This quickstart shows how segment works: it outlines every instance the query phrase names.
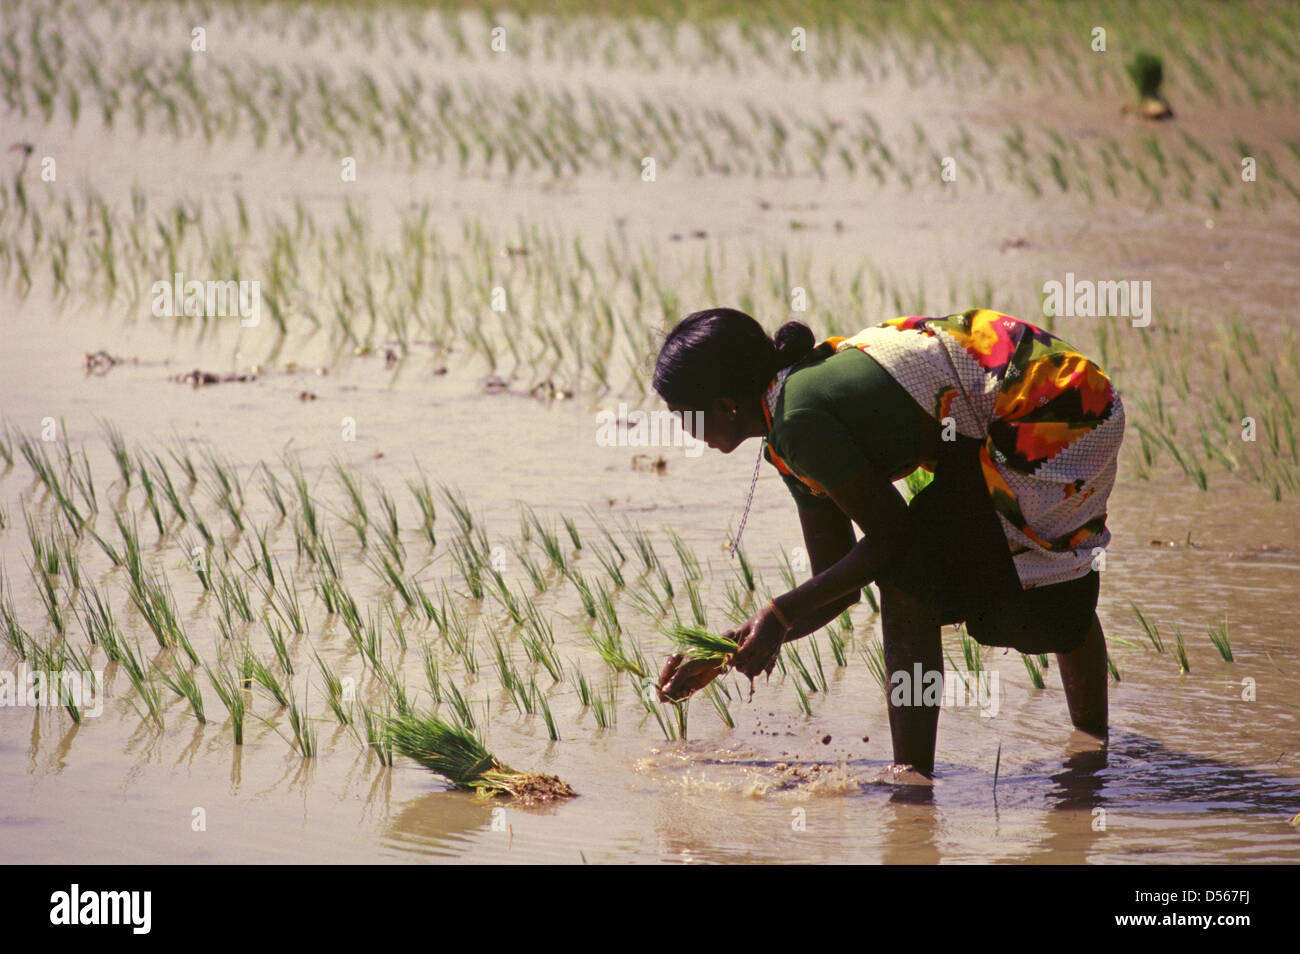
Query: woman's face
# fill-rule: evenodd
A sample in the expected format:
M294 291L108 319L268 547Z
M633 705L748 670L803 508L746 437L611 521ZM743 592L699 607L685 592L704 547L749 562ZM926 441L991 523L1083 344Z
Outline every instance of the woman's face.
M709 446L724 453L730 454L746 437L742 430L736 401L729 398L714 399L710 408L702 409L703 413L696 413L702 410L668 402L670 412L681 415L683 427L697 439L702 440ZM702 428L698 427L702 417Z

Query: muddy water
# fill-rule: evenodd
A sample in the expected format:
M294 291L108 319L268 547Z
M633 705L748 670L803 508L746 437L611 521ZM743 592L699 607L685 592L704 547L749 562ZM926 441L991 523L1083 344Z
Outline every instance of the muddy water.
M312 672L320 755L304 762L289 746L284 715L257 695L244 742L236 748L210 690L206 727L167 691L166 731L156 733L137 714L127 674L109 666L103 715L75 725L63 710L0 709L0 856L7 861L779 861L1256 862L1300 859L1292 817L1300 808L1300 658L1297 654L1300 513L1246 485L1220 478L1204 494L1169 469L1139 482L1128 445L1108 520L1113 533L1098 613L1108 635L1145 645L1128 601L1157 620L1168 651L1112 644L1122 681L1111 689L1112 739L1106 757L1071 732L1056 671L1035 691L1017 655L986 650L983 665L999 679L995 707L951 706L940 720L937 784L929 791L873 783L890 758L885 703L861 654L880 626L866 604L855 607L847 667L836 667L825 634L817 637L830 691L810 695L811 717L799 711L792 671L749 689L731 681L730 730L702 697L691 702L687 741L667 741L620 679L617 726L601 731L566 682L547 693L563 740L550 743L541 717L520 717L496 683L488 633L509 631L491 600L471 609L482 670L475 678L445 655L446 670L476 703L490 702L488 743L509 764L561 775L583 796L565 805L493 813L493 804L453 791L407 760L386 771L325 710ZM290 642L302 694L313 650L368 691L375 686L344 631L315 601L289 525L272 520L250 471L298 452L327 511L346 511L327 464L336 456L397 495L405 528L418 522L403 485L417 470L463 489L496 545L518 540L518 503L575 517L585 540L594 537L588 505L614 529L625 519L654 531L658 550L680 580L664 526L696 549L712 624L723 627L722 590L735 573L724 549L743 505L758 448L752 441L730 456L662 448L663 472L646 467L636 448L598 446L594 412L617 398L540 402L515 389L486 395L480 367L418 352L391 369L380 356L340 356L320 337L289 340L254 381L193 389L169 379L193 368L242 369L273 352L268 330L219 329L206 339L121 309L60 308L38 293L23 299L4 291L0 412L31 435L46 416L65 422L71 446L86 445L104 510L95 526L107 536L120 487L97 420L112 421L134 447L162 454L171 439L220 448L244 474L250 514L303 592L311 632ZM557 183L461 179L446 169L411 172L383 163L362 188L376 210L426 198L442 216L545 220L599 241L619 227L686 259L697 251L668 239L701 226L737 256L760 245L813 257L819 270L871 262L907 283L927 274L994 276L1009 298L1027 304L1035 284L1068 270L1100 276L1135 262L1159 275L1170 306L1204 327L1229 307L1262 324L1294 302L1295 221L1281 209L1222 212L1211 230L1195 204L1145 211L1067 196L1038 203L1017 193L933 196L806 180L682 179L643 194L602 173ZM238 187L271 209L300 196L323 215L337 208L336 165L251 148L99 134L6 117L6 132L83 159L75 177L113 195L143 181L155 200ZM19 617L42 640L51 632L28 572L23 503L46 525L52 506L21 459L0 475L0 502L9 514L0 553ZM765 586L780 593L779 553L802 544L793 506L775 472L762 471L744 541ZM130 498L153 566L168 573L196 649L210 661L218 638L214 605L183 566L182 530L158 542L136 490ZM566 666L576 659L595 687L606 675L582 632L583 614L572 585L553 580L536 602L551 618ZM124 580L92 542L80 547L84 574L111 595L120 623L147 648L154 640L128 601ZM421 581L462 589L448 551L453 526L444 506L433 554L412 530L403 537ZM373 607L384 595L338 516L329 515L355 596ZM422 703L419 643L438 633L411 620L401 668ZM619 617L654 661L668 646L624 597ZM103 348L132 360L101 376L84 373L82 355ZM1221 662L1205 631L1227 613L1235 663ZM244 561L247 548L199 492L194 498ZM1172 653L1175 626L1186 636L1191 672L1181 674ZM1227 278L1220 262L1251 262L1253 280ZM1137 385L1143 358L1115 357ZM882 90L870 107L887 115L898 100ZM532 586L511 560L505 576L525 592ZM601 567L585 549L574 565L588 575ZM342 418L356 420L356 442L341 440ZM1083 101L1074 122L1101 122ZM1026 237L1027 248L1002 252L1007 237ZM956 632L946 633L945 648L961 661ZM204 809L207 831L193 831L194 809ZM791 232L794 215L812 227Z

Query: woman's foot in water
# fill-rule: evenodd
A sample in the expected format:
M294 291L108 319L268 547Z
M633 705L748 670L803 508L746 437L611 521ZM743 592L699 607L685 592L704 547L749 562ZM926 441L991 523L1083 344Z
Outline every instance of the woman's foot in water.
M927 786L932 787L934 782L932 777L921 772L911 765L895 763L885 768L877 777L872 780L872 784Z

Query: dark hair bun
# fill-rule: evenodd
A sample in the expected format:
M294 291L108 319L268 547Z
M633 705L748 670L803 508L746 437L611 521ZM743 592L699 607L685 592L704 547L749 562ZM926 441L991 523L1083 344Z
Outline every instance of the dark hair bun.
M806 357L815 347L815 338L811 329L805 324L795 319L786 323L779 329L774 337L778 370L794 364Z

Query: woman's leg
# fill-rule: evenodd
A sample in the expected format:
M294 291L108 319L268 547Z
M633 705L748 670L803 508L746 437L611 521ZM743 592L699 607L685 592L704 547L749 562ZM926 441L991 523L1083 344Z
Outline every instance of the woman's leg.
M931 679L927 674L937 671L942 677L943 669L939 616L930 607L895 586L877 581L880 592L885 665L887 678L888 712L895 765L908 765L927 776L933 774L940 705L913 704L923 698L924 685L913 687L917 663L924 678ZM897 691L905 705L895 705L894 673L905 673L907 692Z
M1072 652L1056 654L1072 723L1077 728L1103 740L1108 736L1108 689L1107 652L1100 622L1094 612L1091 626L1082 644Z

